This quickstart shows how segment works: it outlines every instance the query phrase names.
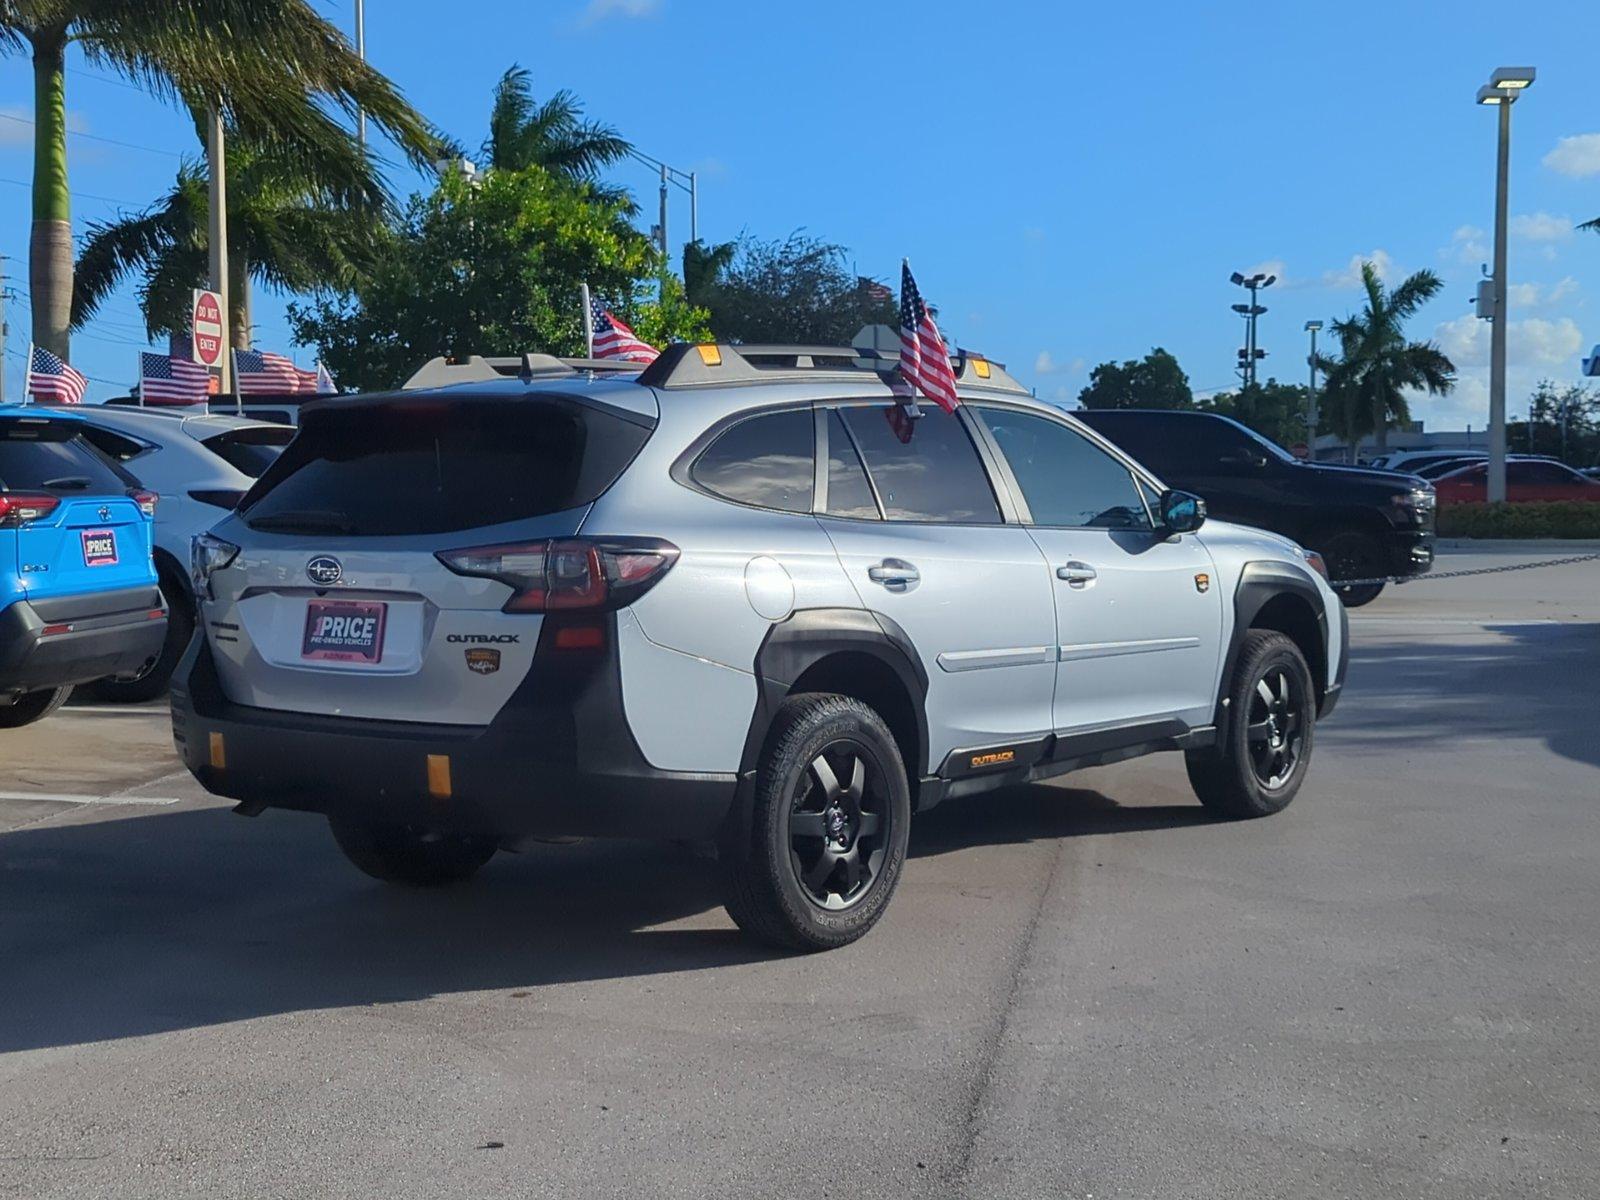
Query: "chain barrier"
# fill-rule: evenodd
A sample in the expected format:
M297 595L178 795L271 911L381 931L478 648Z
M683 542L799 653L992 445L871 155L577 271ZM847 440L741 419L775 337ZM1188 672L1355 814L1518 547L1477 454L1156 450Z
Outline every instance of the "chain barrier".
M1334 588L1365 586L1377 584L1401 584L1469 576L1504 573L1537 568L1567 565L1582 562L1600 560L1600 552L1553 559L1491 567L1402 576L1395 575L1358 579L1331 581L1330 586Z

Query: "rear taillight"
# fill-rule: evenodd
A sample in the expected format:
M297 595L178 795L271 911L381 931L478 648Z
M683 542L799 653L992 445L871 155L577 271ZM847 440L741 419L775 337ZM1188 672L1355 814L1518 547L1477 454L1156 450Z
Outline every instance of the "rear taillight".
M230 511L236 508L245 493L241 490L218 489L212 490L195 489L189 491L189 496L196 501Z
M492 579L514 589L502 610L508 612L609 611L626 606L646 592L668 571L679 555L678 548L663 540L647 538L574 538L490 545L438 552L436 556L446 568L459 575Z
M138 506L141 512L147 517L154 518L159 498L156 492L143 489L130 489L128 495Z
M13 493L0 493L0 527L15 527L47 516L60 506L61 501L53 495L17 492Z
M191 578L197 592L209 598L214 598L210 588L210 581L213 573L230 565L239 553L239 547L208 533L195 536L191 543Z

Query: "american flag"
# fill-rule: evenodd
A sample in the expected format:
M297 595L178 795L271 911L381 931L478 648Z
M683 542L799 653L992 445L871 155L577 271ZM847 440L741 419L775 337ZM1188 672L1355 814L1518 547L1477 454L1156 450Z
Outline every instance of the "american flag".
M333 395L338 393L338 388L330 373L319 359L315 373L316 378L315 388L317 395Z
M58 356L35 344L30 350L25 392L42 400L46 399L63 404L80 404L86 391L87 379Z
M593 334L593 353L598 358L616 358L639 363L651 363L659 356L659 351L636 337L633 330L601 305L598 299L591 298L590 303Z
M140 373L139 384L141 401L146 404L192 404L206 401L210 393L210 372L204 365L176 354L140 352Z
M290 359L271 351L234 350L236 388L241 395L300 393L318 394L318 372L298 369Z
M907 383L946 410L953 413L958 402L956 381L947 349L934 320L917 287L907 262L903 261L900 318L901 349L900 364L901 375Z

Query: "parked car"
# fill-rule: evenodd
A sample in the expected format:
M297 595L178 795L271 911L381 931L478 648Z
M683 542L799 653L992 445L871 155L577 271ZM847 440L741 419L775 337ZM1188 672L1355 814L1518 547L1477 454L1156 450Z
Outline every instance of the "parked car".
M1321 553L1334 580L1416 575L1430 569L1433 559L1435 500L1432 486L1410 475L1362 468L1301 462L1239 422L1215 414L1148 410L1086 410L1073 415L1111 439L1173 486L1202 495L1214 516L1276 532ZM1347 607L1361 606L1378 597L1383 583L1336 588Z
M75 685L108 676L128 676L145 670L158 654L166 633L166 617L152 557L152 521L158 499L93 447L77 414L25 406L0 406L0 727L16 727L42 718L63 703Z
M163 598L169 612L166 643L151 668L135 678L109 678L94 685L95 695L115 703L143 701L164 694L178 660L194 631L194 606L188 568L191 541L231 509L295 434L293 428L256 419L207 414L204 410L86 406L80 410L84 437L135 477L140 484L163 497L154 522L155 557Z
M1345 677L1347 626L1318 556L1268 532L1205 520L1204 507L982 359L957 360L962 404L954 415L925 402L917 418L895 400L893 362L858 348L674 346L640 374L605 377L568 368L305 406L298 438L194 551L202 628L173 678L173 732L183 760L203 786L254 814L272 806L327 814L337 843L359 868L384 881L435 885L471 876L501 847L545 837L622 836L715 841L733 919L756 938L801 950L839 946L862 935L883 913L904 864L911 815L943 800L1159 750L1181 750L1200 802L1230 818L1272 814L1291 802L1307 772L1316 718L1331 711Z
M1506 500L1510 503L1571 500L1600 502L1600 483L1559 462L1543 459L1513 459L1506 463ZM1465 465L1441 477L1435 485L1440 504L1485 501L1487 493L1487 463Z
M1457 460L1464 461L1487 458L1487 451L1481 449L1455 448L1428 450L1398 451L1371 461L1367 465L1387 470L1423 475L1422 469L1445 460Z

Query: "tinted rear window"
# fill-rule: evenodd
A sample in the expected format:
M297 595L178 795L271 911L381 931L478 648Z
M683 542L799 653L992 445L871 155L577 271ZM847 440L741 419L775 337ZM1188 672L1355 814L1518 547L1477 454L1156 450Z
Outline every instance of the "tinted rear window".
M328 408L312 417L240 504L248 525L262 530L373 536L440 533L499 524L571 509L593 501L613 483L649 437L650 429L618 415L556 396L536 399L425 401L399 400Z
M293 438L295 430L285 427L259 427L230 431L205 439L204 445L239 471L253 478L261 476Z
M906 420L897 406L850 407L842 410L843 418L860 451L887 518L893 520L994 524L1002 522L997 502L973 442L957 418L939 407L926 405L919 420Z
M1102 410L1088 410L1072 414L1110 439L1137 461L1158 475L1180 478L1199 469L1214 466L1218 459L1237 451L1247 442L1242 430L1223 420L1200 416L1176 414L1131 413Z
M124 492L135 483L85 441L75 423L63 421L0 420L0 489L15 491L45 491L66 495L77 493L116 495Z
M814 475L814 417L809 408L763 414L742 421L722 433L696 461L690 474L701 486L725 498L750 505L795 512L809 512L812 506Z

